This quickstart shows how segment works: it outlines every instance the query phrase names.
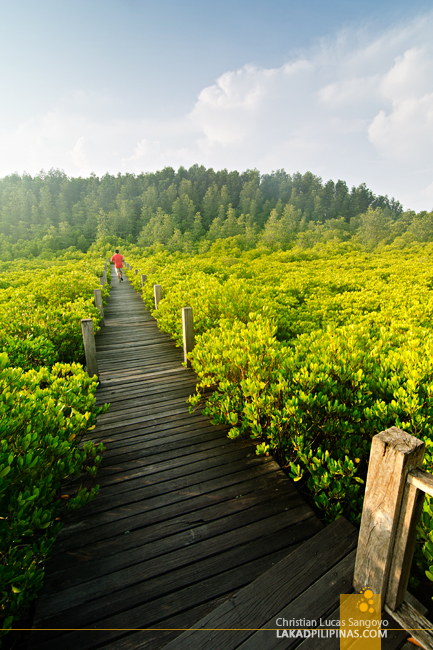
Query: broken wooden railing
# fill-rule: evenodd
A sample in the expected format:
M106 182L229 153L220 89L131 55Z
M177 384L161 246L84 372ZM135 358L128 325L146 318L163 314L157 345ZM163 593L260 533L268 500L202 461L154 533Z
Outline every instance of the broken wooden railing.
M425 450L425 442L394 426L373 437L368 471L353 583L357 592L368 588L377 594L381 594L383 608L426 649L433 649L433 625L407 601L406 593L416 540L416 529L422 510L425 493L433 496L433 476L421 468Z

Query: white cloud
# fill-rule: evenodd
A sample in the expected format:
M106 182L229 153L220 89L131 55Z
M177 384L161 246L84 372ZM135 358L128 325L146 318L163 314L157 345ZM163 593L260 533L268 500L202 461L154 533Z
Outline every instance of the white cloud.
M392 194L414 209L433 208L430 187L433 177L431 154L433 139L433 45L431 40L433 13L405 25L393 28L373 39L360 30L357 34L344 31L334 42L329 40L288 66L267 70L246 66L240 70L222 75L213 86L202 91L189 117L202 134L196 141L204 159L210 164L215 160L229 160L239 167L257 167L263 171L283 167L289 171L308 169L327 178L342 178L355 185L365 180L376 192Z
M392 108L388 113L384 110L380 110L369 127L369 139L385 158L398 160L405 164L418 164L422 161L429 161L433 144L433 54L430 48L414 48L407 49L402 55L397 57L395 64L383 78L381 86L383 93L392 103Z
M408 24L396 26L374 37L361 30L357 32L344 31L334 38L328 38L298 58L279 67L268 69L247 65L238 70L224 72L214 84L202 90L188 114L173 119L110 118L110 96L98 97L76 91L68 98L60 98L58 106L47 114L24 121L12 133L0 132L1 176L15 170L35 173L42 168L59 167L71 175L125 171L137 172L197 163L216 168L244 169L256 167L264 172L283 167L289 172L309 170L325 178L344 179L350 185L365 182L376 192L394 195L408 207L431 210L433 206L433 164L431 160L433 135L433 12Z
M74 163L79 169L83 169L88 167L88 162L85 147L87 140L83 135L77 141L71 152L72 159Z

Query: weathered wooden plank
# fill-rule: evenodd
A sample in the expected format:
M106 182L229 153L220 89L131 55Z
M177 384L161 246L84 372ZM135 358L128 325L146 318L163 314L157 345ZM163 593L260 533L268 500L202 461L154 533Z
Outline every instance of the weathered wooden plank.
M217 462L223 463L225 459L224 457L231 453L233 447L229 444L222 444L218 446L212 447L211 454L204 451L188 454L188 457L176 457L171 459L149 464L142 463L139 467L126 470L120 466L117 471L113 470L105 475L100 474L98 481L100 486L105 489L110 486L117 485L116 490L120 490L120 483L127 482L139 478L148 477L152 474L157 474L161 472L188 464L192 465L208 459L218 459ZM245 443L247 450L249 443ZM226 443L226 438L222 442ZM194 471L194 466L190 468Z
M186 514L191 511L195 511L208 505L236 498L239 502L249 494L268 488L275 490L275 495L279 490L288 494L296 491L288 489L284 475L279 476L267 473L260 476L255 472L253 478L229 484L220 479L218 488L214 489L207 488L202 491L196 487L182 491L170 492L160 496L132 502L125 506L113 508L109 511L80 520L80 531L84 531L101 525L110 524L114 521L118 522L123 519L134 517L157 509L157 519L162 517L167 518L173 515L173 508L177 507L177 511ZM76 523L72 522L62 529L62 537L76 533Z
M158 389L156 385L151 385L147 386L144 382L137 386L134 382L130 382L126 386L122 386L115 390L111 387L105 390L105 394L99 394L96 401L98 405L108 402L110 403L110 412L114 409L120 408L130 400L136 400L140 399L144 401L145 399L153 400L157 398ZM169 381L163 386L161 386L161 395L173 392L183 393L186 401L188 396L195 392L195 382L188 380L182 382L180 377Z
M185 629L189 627L196 621L213 609L226 599L228 595L223 596L199 605L171 618L164 620L164 630L155 630L149 629L141 631L135 631L118 640L103 647L109 650L159 650L171 640L180 634L179 629Z
M137 444L148 441L160 439L163 445L165 437L183 433L187 434L188 419L185 413L185 417L178 416L166 421L162 420L155 420L150 422L148 426L134 426L125 430L121 434L117 431L104 434L100 429L91 439L95 442L102 442L110 445L105 448L115 454L117 449L126 449L130 445ZM203 429L203 433L205 433L204 429L209 429L209 421L203 416L197 416L191 422L191 426L192 436L197 435L193 432ZM226 425L216 425L218 430L225 432L228 430ZM237 443L232 445L233 449L242 448Z
M168 349L160 351L156 349L151 350L153 351L139 352L124 355L124 358L120 359L115 359L111 358L101 359L98 356L98 361L103 371L114 373L118 370L123 368L127 369L139 366L148 366L160 362L178 363L178 359L174 358L177 356L182 359L177 350L175 351Z
M166 351L161 351L161 355L156 351L150 354L142 351L137 351L135 354L132 350L131 354L126 354L122 362L110 360L109 358L101 359L98 354L98 361L102 371L113 376L117 376L117 373L123 371L127 372L135 368L137 369L151 367L159 362L167 364L168 363L172 363L175 368L181 358L182 357L174 358L179 355L177 350L173 355L173 351L168 350ZM118 353L120 355L120 349Z
M122 428L118 426L111 427L109 431L104 432L102 427L91 432L93 434L88 438L96 442L109 440L116 436L116 440L129 439L140 435L144 435L161 430L161 431L173 428L177 426L183 426L188 419L188 412L179 412L165 419L162 415L158 419L156 416L143 422L134 423ZM202 423L206 420L205 416L199 415L196 415L190 418L192 426ZM235 448L235 443L232 447Z
M191 529L203 523L214 521L222 517L236 514L240 515L252 510L258 518L284 511L287 501L287 494L290 490L284 491L273 486L269 486L258 492L247 493L240 498L234 498L210 505L203 506L198 510L193 509L191 501L176 503L163 509L153 510L144 514L138 514L85 530L83 526L78 524L74 527L79 534L79 541L75 536L59 534L56 552L63 552L67 550L89 545L101 540L105 540L138 530L142 530L143 536L152 535L161 523L164 534L172 534L187 527ZM202 497L198 497L199 501L210 501ZM188 513L187 519L183 516Z
M185 419L172 420L168 422L154 426L126 432L120 439L116 436L104 436L104 442L110 443L103 455L107 458L117 453L121 449L127 449L139 445L164 443L165 439L176 438L182 436L189 436L192 438L212 429L226 433L228 429L226 425L217 425L213 428L208 419L203 416L202 418L196 418L191 424L191 429L188 431L188 424L185 424Z
M238 646L239 650L282 650L296 647L299 642L299 638L289 639L276 637L275 626L276 618L297 619L308 616L309 619L319 621L326 618L333 610L338 602L341 593L347 593L351 588L356 551L354 550L335 565L311 586L288 605L275 614L263 629L249 637L245 642Z
M119 614L98 620L95 624L87 626L85 630L80 630L58 635L54 632L38 632L38 644L33 647L47 650L56 650L60 647L64 650L74 650L78 647L82 650L89 650L115 640L122 637L125 629L133 629L153 626L167 618L213 599L241 588L275 563L279 561L287 551L283 550L218 575L186 587L177 591L129 609Z
M173 500L181 500L187 495L192 494L197 496L221 487L235 484L256 476L274 472L279 470L275 463L257 463L253 465L248 465L242 460L213 467L204 471L186 475L176 478L149 484L132 490L113 495L108 499L99 496L87 505L85 515L75 512L68 516L68 522L81 521L91 517L96 513L120 507L139 501L150 500L159 496L170 495Z
M167 369L145 372L141 369L137 369L137 371L133 373L130 373L127 380L135 381L139 381L141 379L145 380L150 379L156 377L161 377L175 373L186 373L189 371L182 366ZM104 387L107 388L111 387L116 384L124 383L123 379L121 382L117 377L107 377L104 381Z
M117 453L104 454L103 467L107 468L114 464L121 462L134 461L145 455L148 459L152 455L170 452L179 451L195 445L200 445L215 440L222 440L226 441L227 438L225 429L214 429L209 427L193 434L186 432L176 435L158 439L154 437L152 440L148 441L146 437L136 444L123 447L121 452L118 448Z
M164 371L164 381L161 383L161 378L157 373L154 377L147 373L141 379L131 375L131 378L121 382L116 380L116 378L107 379L105 385L97 389L97 399L101 393L103 395L110 390L116 394L120 391L125 390L139 390L140 387L150 390L157 385L164 387L167 382L179 382L183 381L193 383L195 382L195 375L181 366L171 372Z
M129 365L125 363L116 368L115 373L116 378L126 378L132 376L132 373L137 374L140 372L145 373L149 373L163 369L169 370L177 367L177 361L171 358L163 359L155 358L146 363L142 362L142 363L131 362ZM112 365L106 367L102 366L101 373L105 373L109 379L114 373Z
M113 352L122 349L126 355L137 351L144 353L149 352L155 353L159 347L162 352L169 351L179 350L174 341L168 340L163 336L148 335L145 337L141 338L143 328L142 324L137 324L137 326L129 330L129 335L124 338L123 335L121 341L115 339L115 334L97 339L98 343L98 356L110 358L114 357Z
M159 403L155 400L150 403L140 404L133 404L130 408L118 409L115 411L110 411L106 414L100 417L98 425L106 427L109 422L116 421L125 421L134 420L142 415L149 414L153 415L155 412L155 403ZM160 411L167 409L173 409L181 406L185 412L189 412L185 395L178 396L171 394L166 395L161 395L160 401L161 405Z
M142 396L145 400L147 393L151 398L157 391L156 386L152 383L141 380L132 380L124 382L118 382L117 386L113 385L101 387L101 392L98 391L96 402L99 405L106 403L110 403L110 408L116 408L116 404L130 399L134 399ZM195 384L185 376L168 377L163 387L165 392L169 392L175 390L184 390L189 396L195 392Z
M96 431L102 429L106 431L123 428L123 430L126 426L130 427L133 425L142 425L149 422L154 422L159 419L163 419L177 416L183 413L188 413L187 406L181 403L176 407L167 409L165 416L165 412L159 414L152 412L147 415L139 416L132 416L126 420L123 427L117 422L113 421L103 425L99 424L97 428L91 433L93 438L96 432Z
M220 468L221 472L226 464L228 470L233 467L233 463L242 460L247 465L254 465L259 464L261 459L251 453L248 447L242 449L231 450L222 448L217 451L221 451L219 455L214 454L210 457L203 459L189 458L190 462L168 467L148 466L145 471L136 476L117 477L119 480L113 481L113 483L104 486L104 498L110 498L123 492L132 490L150 484L162 483L177 477L183 477L204 471L208 471L215 468Z
M118 395L121 397L125 391L130 392L137 391L141 388L150 392L154 389L157 381L161 387L165 387L166 383L158 376L153 377L151 373L147 373L140 378L134 374L122 381L107 377L106 382L97 392L97 399L105 398L105 395L111 393L113 397ZM183 368L179 372L179 368L170 373L165 371L165 378L168 384L172 384L182 386L182 381L187 385L193 386L195 377L192 374Z
M433 646L433 625L426 617L421 614L406 600L404 600L397 610L393 610L385 604L385 611L393 618L406 630L410 631L410 635L421 644L421 646L427 650L432 650Z
M174 400L182 400L185 404L188 398L194 391L190 385L184 386L177 384L173 388L167 387L165 391L161 391L158 400L158 393L155 389L148 392L146 396L142 396L138 394L125 396L121 399L114 401L107 400L110 404L110 408L107 417L115 417L123 411L129 411L146 407L166 404Z
M147 545L145 555L142 550L137 555L134 549L129 553L121 553L115 557L108 558L104 556L91 562L90 566L83 568L80 576L80 567L72 567L72 569L62 565L61 558L50 562L50 570L44 584L46 589L58 591L72 585L87 581L95 577L112 572L123 566L130 566L150 557L155 557L163 553L167 556L167 548L163 549L158 542L151 554L149 545ZM245 537L239 536L239 528L227 533L217 534L218 541L213 543L217 544L217 550L223 550L224 544L231 545L238 544L247 539L252 532L251 525ZM286 520L282 524L277 515L276 517L267 518L266 534L270 534L288 524ZM224 484L222 476L219 480L209 481L210 485L202 484L203 494L216 490ZM291 508L284 512L303 506L302 502L297 495L291 502ZM185 540L181 534L177 545L171 545L169 550L185 547ZM263 474L259 473L255 475L245 476L245 480L252 478L260 478ZM169 500L176 492L170 492L162 495ZM190 548L191 538L186 546ZM176 501L168 501L168 505ZM255 528L254 533L257 537L257 532ZM188 498L192 494L186 494ZM293 513L289 516L293 519ZM229 541L224 542L225 538Z
M225 447L233 445L226 435L219 435L212 438L208 438L203 442L192 441L184 447L181 460L179 457L178 449L176 448L162 450L154 449L143 450L143 452L134 454L132 459L123 457L121 454L117 462L106 463L99 468L99 476L102 484L104 479L112 474L116 474L120 471L125 472L159 462L167 462L174 458L177 462L184 459L188 456L203 452L207 455L220 447Z
M147 562L152 569L152 576L164 573L166 561L175 567L187 564L197 553L204 557L248 543L253 539L263 539L268 536L281 537L288 552L320 529L320 524L304 506L303 517L299 506L296 513L299 521L294 524L292 512L279 513L267 518L265 524L260 519L245 526L233 527L225 532L218 530L217 524L209 525L194 530L194 537L192 538L189 531L184 531L173 536L124 549L110 555L100 554L91 558L86 555L73 570L62 568L52 574L52 579L46 586L47 593L68 588L132 566ZM163 558L162 562L155 561L155 558Z
M170 459L170 454L188 453L188 451L198 451L200 446L204 449L213 448L213 443L217 446L227 443L226 431L220 430L206 429L204 434L200 435L189 436L186 434L169 439L166 443L162 438L157 446L155 439L146 445L144 440L131 451L126 447L116 455L107 456L103 462L103 467L108 471L111 466L116 466L120 463L131 463L140 462L144 457L148 462L153 456L157 457L161 455L166 460Z
M164 419L164 413L175 415L179 415L184 414L192 420L184 396L178 397L177 396L161 400L162 408L157 408L153 400L151 404L129 409L115 411L115 412L106 414L99 419L98 426L95 430L109 429L115 427L119 428L123 424L123 431L128 427L130 422L133 425L140 424L144 424L150 419ZM197 416L201 417L200 411Z
M205 539L216 538L231 532L240 544L245 540L266 535L273 526L287 529L287 547L311 536L311 527L319 523L307 506L298 502L290 503L291 507L286 510L266 513L263 517L263 508L258 507L205 523L198 522L196 526L188 527L182 519L155 525L145 530L132 531L121 539L121 544L119 537L102 540L92 545L79 548L72 548L61 556L57 552L50 560L51 572L66 568L75 568L78 564L100 562L102 557L111 562L110 557L117 562L120 554L123 562L128 552L141 548L142 559L158 557L177 549L199 543Z
M427 494L433 497L433 475L424 470L420 468L414 468L408 475L407 479L408 483Z
M195 629L225 630L221 632L210 632L206 635L200 631L189 631L180 636L167 647L171 650L185 650L192 647L196 650L212 647L213 650L228 650L236 648L254 634L250 629L266 626L271 618L289 603L293 601L326 572L345 557L356 547L357 536L355 528L344 519L340 518L303 545L298 550L287 556L265 574L263 574L216 610L194 625ZM300 617L314 618L308 605ZM354 556L349 565L351 578L354 562ZM333 603L329 593L328 607ZM260 632L260 641L263 641L264 634ZM277 626L272 618L272 627Z
M140 326L134 334L125 338L119 343L118 336L113 334L100 336L100 332L97 333L95 337L97 345L97 350L98 356L106 356L116 354L121 348L125 352L136 350L144 350L160 345L166 349L175 347L172 342L168 342L161 332L161 336L156 338L147 336L148 337L142 337L142 330L143 326ZM140 336L138 340L136 339Z
M221 549L214 542L206 553L203 545L190 547L165 559L163 564L152 561L143 562L127 568L101 576L97 579L55 593L44 601L44 608L40 608L40 620L47 619L44 624L56 627L69 619L78 627L83 627L93 622L103 612L105 616L117 614L125 609L125 605L132 607L176 591L187 586L235 568L280 550L289 550L284 535L275 534L257 539L249 540L235 548Z

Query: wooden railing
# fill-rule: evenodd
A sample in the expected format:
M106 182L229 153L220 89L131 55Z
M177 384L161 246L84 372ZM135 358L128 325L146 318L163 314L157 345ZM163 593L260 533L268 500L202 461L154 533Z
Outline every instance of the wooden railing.
M354 587L357 592L367 588L382 596L382 607L426 649L433 650L433 625L407 601L406 593L416 540L416 529L422 509L425 492L433 497L433 475L421 469L426 445L423 441L397 428L393 427L373 437L354 575Z

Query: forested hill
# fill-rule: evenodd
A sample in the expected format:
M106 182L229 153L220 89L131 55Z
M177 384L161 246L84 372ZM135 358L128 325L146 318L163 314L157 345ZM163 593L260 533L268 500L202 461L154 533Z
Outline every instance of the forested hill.
M106 175L102 177L70 178L57 169L34 176L13 174L0 180L0 243L3 260L25 255L37 255L45 250L60 250L73 246L85 251L93 241L104 236L118 237L146 246L159 243L171 250L188 250L196 243L237 235L247 246L260 242L273 247L287 248L294 243L309 245L323 238L345 240L355 236L368 246L391 242L397 237L406 236L407 241L433 239L432 214L405 212L399 202L386 196L377 196L363 184L350 189L343 180L325 182L310 172L291 175L282 170L262 175L256 169L243 172L209 169L195 165L187 170L181 167L176 171L169 167L154 173Z

